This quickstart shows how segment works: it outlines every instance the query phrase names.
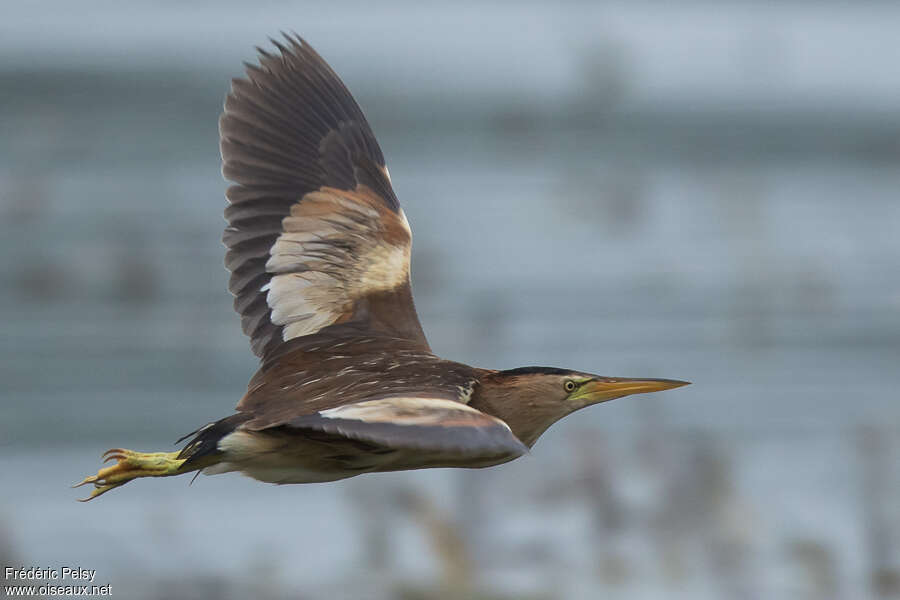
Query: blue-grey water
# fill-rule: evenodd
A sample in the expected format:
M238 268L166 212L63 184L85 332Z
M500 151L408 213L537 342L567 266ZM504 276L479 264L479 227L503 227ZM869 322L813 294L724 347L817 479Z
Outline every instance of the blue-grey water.
M890 3L765 6L748 3L612 4L602 9L572 1L562 13L539 4L443 7L401 3L361 16L362 5L266 6L264 14L239 5L174 4L125 12L112 4L88 9L59 2L19 10L0 25L0 326L0 563L18 566L89 567L122 598L385 598L389 597L616 598L881 598L900 591L900 170L900 82L894 64L898 10ZM344 76L373 122L414 234L413 279L418 311L436 353L494 369L530 364L565 366L607 375L685 378L694 385L660 395L632 397L578 413L551 429L528 457L492 470L396 473L324 485L274 487L233 476L138 481L85 506L66 485L97 469L99 452L115 446L164 451L180 435L230 412L256 366L230 305L220 243L224 185L219 174L216 121L228 80L257 43L280 28L304 33Z

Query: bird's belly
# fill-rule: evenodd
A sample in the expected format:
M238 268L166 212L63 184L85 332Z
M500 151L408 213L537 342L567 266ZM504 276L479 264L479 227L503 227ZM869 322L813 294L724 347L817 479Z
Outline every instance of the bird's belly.
M311 470L297 466L275 466L249 463L242 465L235 469L248 476L260 481L269 483L282 484L320 483L334 481L357 475L357 472L324 472Z
M311 437L295 434L287 435L282 432L257 432L238 430L222 438L217 445L223 456L220 462L204 469L203 473L209 475L236 471L263 482L283 484L298 483L317 483L340 480L377 469L387 458L388 452L367 452Z

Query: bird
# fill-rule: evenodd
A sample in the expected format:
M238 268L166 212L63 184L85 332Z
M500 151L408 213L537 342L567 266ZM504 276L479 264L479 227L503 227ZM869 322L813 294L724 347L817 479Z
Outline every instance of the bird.
M231 274L228 284L241 325L260 364L233 414L205 425L177 441L185 445L178 451L146 453L116 447L103 454L104 463L116 461L75 485L94 485L86 502L138 478L240 472L259 481L278 484L331 482L367 473L444 467L481 468L502 464L526 454L549 426L575 411L619 397L677 388L690 382L669 379L608 377L563 368L529 367L501 370L475 367L441 358L432 352L415 310L410 281L411 228L393 189L386 162L372 130L352 94L323 58L300 35L282 33L268 49L257 47L257 64L245 63L245 77L233 79L218 123L223 176L233 184L226 191L225 265Z

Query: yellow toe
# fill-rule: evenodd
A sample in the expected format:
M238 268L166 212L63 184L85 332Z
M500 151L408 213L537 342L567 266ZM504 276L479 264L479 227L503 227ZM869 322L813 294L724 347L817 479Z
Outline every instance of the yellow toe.
M178 452L143 453L125 449L117 448L106 451L102 456L104 462L115 460L116 464L100 469L96 475L89 476L72 487L78 487L92 483L95 487L90 496L80 501L88 501L110 490L125 484L134 479L144 477L161 477L181 474L181 467L186 460L178 458Z

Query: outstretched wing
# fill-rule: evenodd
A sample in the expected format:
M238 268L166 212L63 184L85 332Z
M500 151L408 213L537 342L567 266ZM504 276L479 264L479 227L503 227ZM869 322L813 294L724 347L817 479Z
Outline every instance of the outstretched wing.
M247 79L234 79L219 123L224 176L236 184L227 190L226 266L232 273L229 285L254 353L263 359L285 341L319 332L335 324L351 323L372 331L412 340L425 349L429 348L414 309L409 279L411 232L391 186L383 155L363 114L345 86L325 62L302 38L286 36L286 44L272 40L279 52L275 54L260 49L259 66L247 65Z

